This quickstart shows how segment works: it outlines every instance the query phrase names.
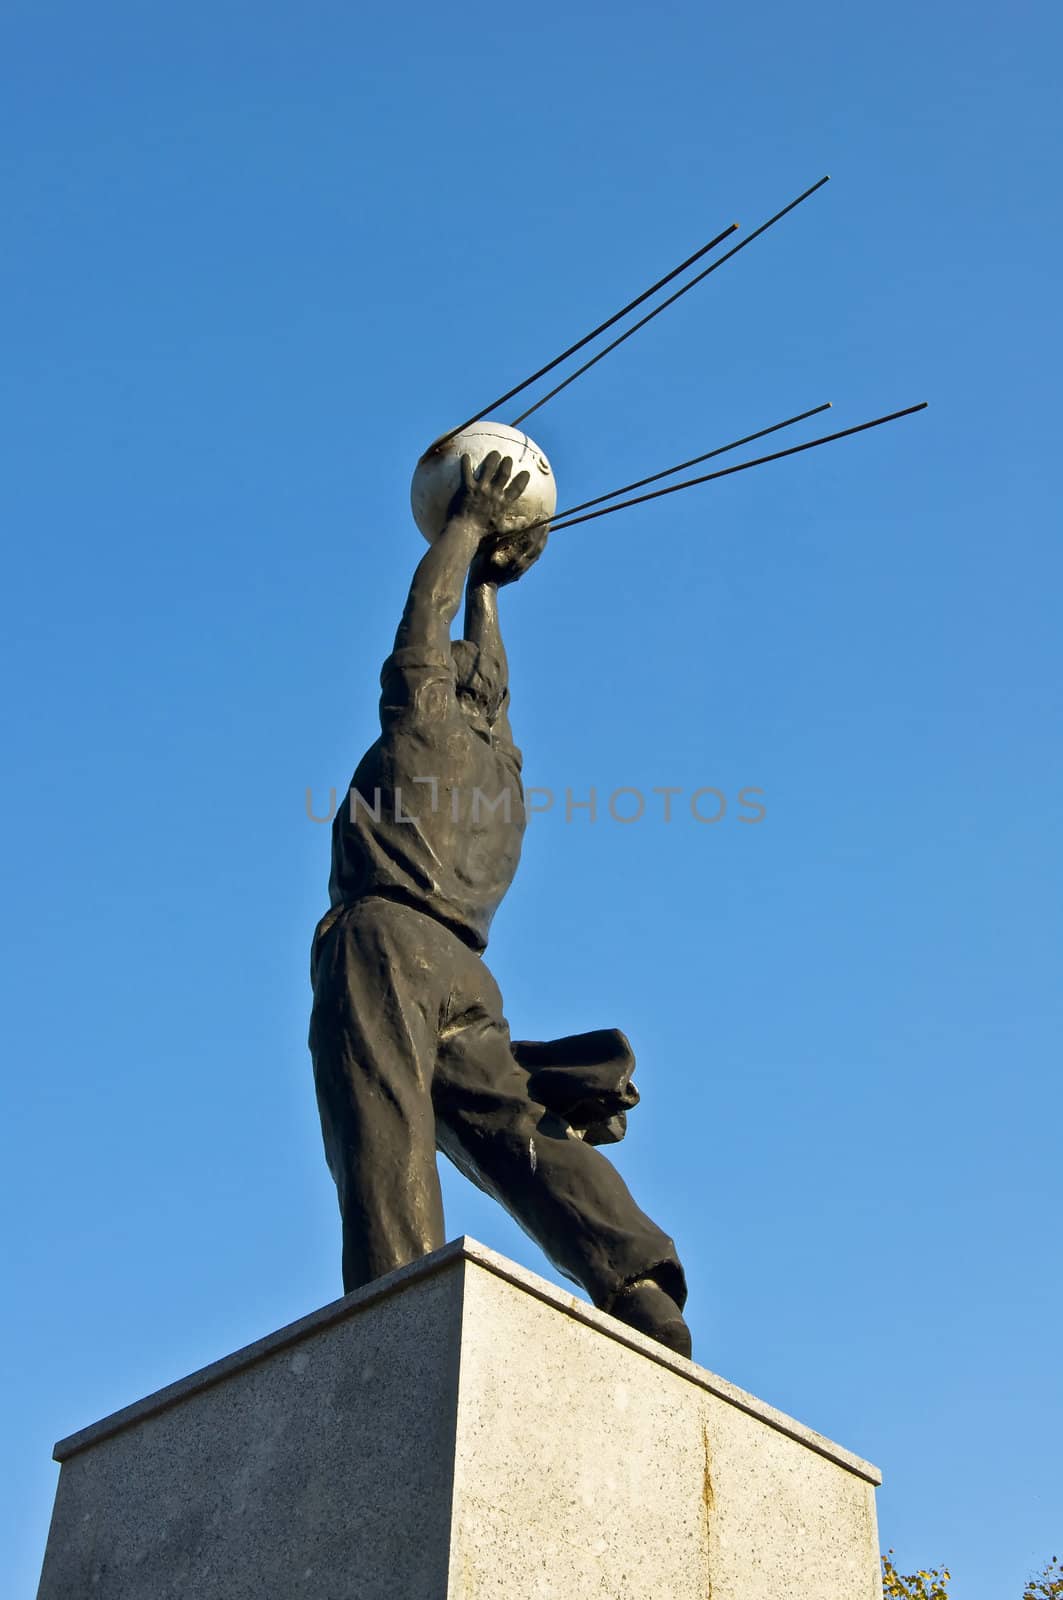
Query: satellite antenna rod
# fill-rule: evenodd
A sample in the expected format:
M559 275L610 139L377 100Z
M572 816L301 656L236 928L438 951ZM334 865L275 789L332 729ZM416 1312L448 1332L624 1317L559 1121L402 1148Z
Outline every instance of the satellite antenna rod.
M647 300L734 233L739 227L738 222L731 225L624 307L528 378L501 396L463 423L440 437L432 448L438 448L464 429L486 416L558 366Z
M741 242L697 275L575 371L512 421L511 426L516 427L607 355L700 282L732 258L829 181L829 175L826 175L751 233Z
M799 445L706 474L612 505L557 523L551 523L551 532L591 520L704 483L790 456L882 425L926 409L928 402L922 402L910 407ZM523 531L530 531L530 527L544 525L536 522Z
M832 403L828 402L702 454L679 463L674 466L577 505L555 514L555 520L560 520L647 485L800 422L831 408Z

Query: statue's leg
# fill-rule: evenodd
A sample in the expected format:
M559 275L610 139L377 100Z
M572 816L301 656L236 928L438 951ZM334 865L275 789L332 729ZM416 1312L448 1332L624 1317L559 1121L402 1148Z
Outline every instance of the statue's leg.
M685 1278L672 1240L639 1209L620 1175L606 1157L571 1133L566 1124L529 1097L527 1076L514 1061L497 986L481 960L469 952L459 966L437 1063L434 1087L438 1145L459 1169L495 1197L538 1243L559 1271L584 1287L596 1305L608 1311L625 1286L646 1278L654 1279L681 1308L686 1296Z
M444 1244L443 1208L436 1164L431 1082L441 1013L449 988L444 961L452 940L438 925L411 909L379 899L365 899L347 908L320 941L316 954L310 1044L327 1161L336 1183L343 1226L343 1280L346 1293Z

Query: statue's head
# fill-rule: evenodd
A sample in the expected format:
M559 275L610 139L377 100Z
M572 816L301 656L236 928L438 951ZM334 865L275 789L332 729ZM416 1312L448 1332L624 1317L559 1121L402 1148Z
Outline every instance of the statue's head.
M485 731L494 724L501 709L505 691L505 684L502 663L493 652L482 650L466 639L451 642L459 707L473 725Z

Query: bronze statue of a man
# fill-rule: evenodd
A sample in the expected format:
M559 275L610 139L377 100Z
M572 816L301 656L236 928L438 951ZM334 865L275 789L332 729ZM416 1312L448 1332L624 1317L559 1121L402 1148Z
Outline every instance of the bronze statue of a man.
M444 529L418 564L390 657L381 671L380 736L361 760L333 826L329 909L315 932L312 959L314 997L310 1041L327 1160L336 1183L343 1226L343 1281L347 1293L445 1243L436 1149L503 1205L563 1274L583 1287L596 1306L685 1355L691 1340L681 1313L687 1289L674 1244L636 1205L619 1174L590 1140L616 1138L616 1114L638 1099L628 1085L633 1062L622 1034L606 1030L545 1046L512 1043L497 986L482 958L492 919L516 872L525 824L520 757L510 730L507 662L498 620L497 588L521 577L546 545L545 528L501 540L495 532L529 481L495 451L474 471L467 455ZM465 638L452 644L449 632L466 589Z

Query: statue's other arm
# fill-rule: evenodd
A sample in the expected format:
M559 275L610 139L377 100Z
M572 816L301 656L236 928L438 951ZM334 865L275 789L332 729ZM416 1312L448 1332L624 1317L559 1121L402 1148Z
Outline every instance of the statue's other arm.
M467 590L463 632L464 638L495 658L500 666L504 697L495 725L495 733L512 743L512 736L508 716L509 692L509 675L508 662L501 632L498 607L498 586L496 581L479 577L479 572L483 564L478 558L470 574Z
M473 560L468 579L464 625L464 638L496 659L501 669L504 696L501 710L495 722L495 734L513 743L508 716L509 694L509 668L500 626L498 603L498 589L521 578L539 558L546 546L548 525L535 523L529 529L482 542ZM530 474L523 472L510 487L509 498L515 498L527 484Z

